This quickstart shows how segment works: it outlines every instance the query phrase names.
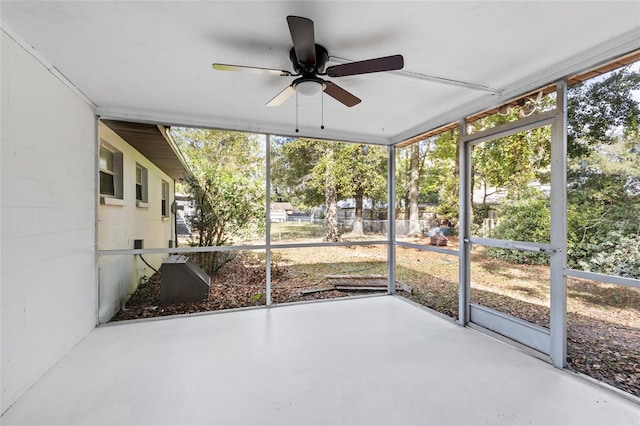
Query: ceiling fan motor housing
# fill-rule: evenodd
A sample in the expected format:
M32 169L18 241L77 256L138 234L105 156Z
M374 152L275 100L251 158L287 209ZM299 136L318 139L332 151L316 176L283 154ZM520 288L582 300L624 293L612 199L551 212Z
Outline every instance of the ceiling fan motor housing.
M314 76L317 74L321 74L324 72L324 68L328 60L328 52L326 48L315 43L316 59L316 64L305 64L300 62L297 58L294 47L290 51L290 57L295 73L305 76Z

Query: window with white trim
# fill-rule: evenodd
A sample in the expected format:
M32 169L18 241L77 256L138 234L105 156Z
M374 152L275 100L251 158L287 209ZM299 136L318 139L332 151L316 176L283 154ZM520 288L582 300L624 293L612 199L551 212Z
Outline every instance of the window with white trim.
M148 177L147 179L148 174L147 169L140 165L136 163L136 181L135 185L136 201L142 202L144 203L148 202Z
M123 183L123 160L122 153L102 140L100 147L99 173L100 175L100 194L106 196L121 199L123 198L122 181Z
M162 180L161 185L161 207L162 217L169 217L170 213L169 206L169 183Z

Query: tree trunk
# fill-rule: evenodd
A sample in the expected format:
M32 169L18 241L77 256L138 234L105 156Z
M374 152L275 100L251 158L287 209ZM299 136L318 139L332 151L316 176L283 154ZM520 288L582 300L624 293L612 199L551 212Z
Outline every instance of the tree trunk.
M461 143L458 137L458 141L456 143L454 162L455 163L454 170L454 174L456 179L456 183L453 188L453 192L452 194L455 200L459 197L460 181L460 166L459 162L460 148ZM453 130L450 132L452 133L451 137L453 141L454 139Z
M469 161L471 162L470 173L468 177L470 181L470 194L467 194L470 196L472 212L471 210L471 216L473 219L473 212L474 194L475 182L476 178L475 173L476 175L476 169L473 161ZM473 153L475 149L476 145L471 145L471 160L473 159ZM466 167L466 165L461 165L462 167ZM459 188L462 189L466 190L466 188ZM465 149L462 146L461 149Z
M364 236L363 223L363 206L364 192L362 188L358 188L355 195L355 211L353 228L351 234L355 236Z
M419 149L419 144L415 143L412 147L411 156L411 169L410 192L409 196L410 200L409 225L409 235L420 235L419 218L419 208L418 204L419 186L419 168L420 164Z
M323 242L338 242L340 238L338 223L337 204L337 193L335 181L333 174L333 152L332 148L328 148L326 155L327 155L327 161L325 179L325 205L326 209L324 223Z
M451 199L454 203L455 206L459 206L460 184L460 167L459 158L461 141L460 143L459 137L456 143L455 150L454 162L455 164L454 169L455 183L452 188L450 193ZM458 215L454 218L448 219L446 225L452 227L452 232L457 233L459 232L459 224L460 218L459 213L459 208L454 209L458 211ZM451 129L451 139L455 141L454 133Z

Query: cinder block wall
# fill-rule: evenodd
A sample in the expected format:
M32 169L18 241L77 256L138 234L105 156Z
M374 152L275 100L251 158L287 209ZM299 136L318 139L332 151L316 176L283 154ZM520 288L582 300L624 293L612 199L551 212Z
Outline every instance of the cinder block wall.
M57 78L39 61L2 29L1 36L0 193L1 238L0 244L1 294L1 409L4 413L20 396L66 353L95 327L97 306L96 259L96 213L95 166L97 149L95 119L92 107Z

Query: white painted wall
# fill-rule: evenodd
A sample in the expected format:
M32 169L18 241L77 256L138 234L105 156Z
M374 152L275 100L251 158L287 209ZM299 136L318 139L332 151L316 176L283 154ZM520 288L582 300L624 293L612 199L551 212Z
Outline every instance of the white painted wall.
M92 107L63 83L3 30L1 34L0 191L1 241L0 265L1 305L1 411L6 411L24 391L96 326L97 296L95 240L96 207L95 172L96 152L95 119Z
M167 248L173 236L174 217L171 213L168 218L163 218L161 212L161 180L169 183L170 194L169 207L173 201L173 180L109 128L100 121L98 136L123 154L123 203L119 205L100 204L98 212L98 246L100 250L123 249L134 249L134 239L144 239L144 248ZM143 277L150 277L154 272L136 255L99 256L99 283L100 287L99 314L99 322L108 322L135 290ZM148 173L148 207L137 207L135 193L135 173L136 163L146 168ZM168 255L154 254L144 254L144 259L157 270Z

